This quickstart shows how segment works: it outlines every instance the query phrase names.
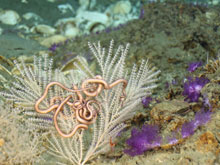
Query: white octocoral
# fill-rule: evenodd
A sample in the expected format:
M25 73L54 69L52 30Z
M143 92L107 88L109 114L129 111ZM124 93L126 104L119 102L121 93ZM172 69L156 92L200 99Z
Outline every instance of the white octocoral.
M99 113L98 119L91 127L92 133L85 131L81 132L69 139L65 139L54 136L49 140L51 145L50 152L54 155L59 156L64 158L73 164L83 165L84 164L98 155L98 154L107 152L110 148L109 141L117 136L120 131L126 127L124 121L132 117L137 109L137 105L141 102L141 98L151 93L151 90L157 86L153 83L158 79L156 77L160 71L155 71L155 69L148 66L148 62L143 61L139 69L134 65L131 74L128 74L125 68L125 61L129 45L128 43L125 48L123 46L119 46L117 50L113 54L113 41L111 41L107 56L105 53L105 49L101 47L100 43L94 44L89 43L89 46L93 54L98 62L102 77L106 82L111 83L119 79L123 78L128 80L128 85L126 89L127 96L122 107L120 100L121 93L123 88L122 85L115 87L110 90L105 90L98 96L95 98L102 104L102 109ZM79 65L76 64L79 70L84 74L86 78L90 78L95 76L97 74L94 73L87 67L82 68L83 64ZM87 137L92 135L92 139Z
M52 131L51 136L48 137L49 147L48 145L49 152L56 157L60 164L67 163L83 165L101 153L107 152L110 148L109 141L110 139L114 140L120 131L126 127L125 121L133 116L143 97L151 94L152 89L156 87L155 81L157 81L156 77L160 71L155 71L155 68L150 68L147 61L143 61L138 70L135 64L130 74L126 69L125 64L126 57L129 46L127 43L126 47L120 46L115 50L113 49L114 41L112 39L107 55L104 47L103 49L100 43L96 44L89 43L89 47L98 63L100 69L99 72L104 81L110 84L119 79L126 79L128 82L126 89L126 98L122 105L121 98L123 88L122 83L108 90L104 90L97 96L95 98L101 105L101 109L98 114L96 122L90 125L88 130L83 130L77 131L75 135L69 138L64 138L56 134L56 131ZM9 89L9 93L2 93L3 96L13 101L16 105L25 109L24 114L28 115L27 120L35 126L34 128L43 128L49 131L53 128L52 120L54 112L50 112L49 114L38 114L34 109L34 104L42 95L47 84L53 81L58 81L70 88L71 82L73 82L80 88L79 83L88 78L94 78L96 74L92 72L88 66L84 65L85 61L79 59L80 63L74 63L78 71L73 71L81 76L73 76L75 75L66 76L57 69L54 73L51 68L52 63L46 56L43 61L35 59L34 68L28 67L22 62L22 69L17 63L16 65L21 74L21 77L15 77L16 81L13 88ZM62 96L64 99L69 93L64 90L54 86L48 93L47 97L42 104L42 108L48 108L50 103L50 99L57 96ZM67 132L70 131L76 122L74 118L66 119L60 115L58 119L61 126L61 129ZM68 106L66 106L63 109L64 114Z

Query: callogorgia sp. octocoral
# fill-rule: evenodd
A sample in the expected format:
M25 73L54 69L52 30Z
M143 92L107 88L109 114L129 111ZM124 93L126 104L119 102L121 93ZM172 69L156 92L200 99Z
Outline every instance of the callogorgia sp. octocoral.
M111 41L109 49L106 56L105 49L101 47L100 43L94 44L89 43L89 47L98 63L100 69L99 73L106 82L111 83L119 79L124 79L128 80L128 84L126 88L126 97L122 106L120 99L122 91L122 84L113 88L109 90L103 90L101 94L95 98L100 102L102 108L98 115L98 118L88 131L83 130L76 135L71 138L66 139L53 135L51 139L49 140L51 145L50 150L54 155L64 157L72 163L80 164L84 164L101 153L107 152L110 148L109 141L114 138L118 135L120 131L126 127L124 121L132 117L134 114L138 104L141 102L141 98L151 93L151 90L157 86L154 83L159 72L154 70L154 68L149 68L148 62L142 61L141 65L138 70L135 64L130 74L126 72L125 65L125 61L129 45L128 43L125 48L123 46L119 46L117 50L114 53L113 46L113 41ZM76 64L77 68L84 74L86 79L87 78L95 77L96 74L92 72L87 66L82 64L85 63L82 61L81 65ZM90 137L92 134L92 138Z
M96 121L90 125L88 130L81 129L73 136L68 138L64 138L58 135L54 130L48 138L49 145L48 150L51 154L58 158L61 164L69 163L82 165L97 156L98 154L107 152L110 148L109 141L114 139L126 126L123 122L132 117L137 109L137 105L139 105L142 97L151 94L151 90L157 86L154 83L159 72L149 66L147 61L142 61L141 65L138 70L135 64L130 74L125 67L125 61L128 50L129 44L125 45L127 47L119 46L114 52L113 48L114 43L112 40L107 54L106 55L105 48L102 48L100 43L96 44L89 43L89 47L98 63L99 67L97 70L102 79L110 84L119 79L124 79L128 81L126 89L126 97L122 105L121 97L124 85L120 84L108 90L103 90L95 99L100 103L101 109L98 113ZM67 87L71 88L71 83L75 83L80 88L79 83L86 79L95 77L97 73L93 73L85 62L85 61L79 59L80 63L75 64L77 70L72 71L71 75L66 77L59 71L52 72L51 67L46 65L48 60L46 57L42 66L40 61L35 66L34 68L27 68L24 63L22 65L24 69L18 68L22 74L22 78L16 77L18 81L13 85L17 88L12 88L8 94L4 94L4 96L10 98L19 105L28 107L25 113L29 116L28 118L31 123L37 127L42 128L53 129L52 118L53 120L53 111L47 114L40 114L34 111L34 105L37 99L41 96L46 85L52 81L56 81L64 83ZM74 118L69 118L63 117L71 115L67 105L63 109L63 115L58 115L58 122L62 130L66 132L70 131L77 123ZM58 96L64 98L68 96L70 93L55 86L48 91L48 95L41 106L48 107L50 99ZM75 76L71 76L74 72ZM34 84L34 86L29 84Z

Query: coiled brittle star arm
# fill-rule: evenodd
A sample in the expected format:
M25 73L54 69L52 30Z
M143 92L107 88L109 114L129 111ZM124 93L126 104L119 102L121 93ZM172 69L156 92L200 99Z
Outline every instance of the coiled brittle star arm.
M39 104L45 99L48 93L50 87L55 86L53 85L57 85L66 90L70 92L76 92L76 90L73 90L66 87L60 83L58 82L53 82L49 83L46 87L44 92L42 96L36 101L35 106L35 110L40 113L45 114L50 112L57 108L59 108L57 107L60 105L56 104L49 105L51 106L47 109L41 109L39 108ZM54 98L53 97L50 101L50 104L52 103L51 102L54 102ZM57 97L59 97L58 95Z
M71 137L75 134L78 129L88 129L88 126L96 121L97 115L99 111L100 113L101 108L101 104L97 101L92 99L91 97L93 97L97 96L101 92L103 88L106 89L110 89L119 84L119 83L123 83L123 87L122 94L121 98L123 99L126 97L125 90L125 89L127 85L127 81L123 79L116 80L116 81L110 84L109 84L98 75L93 79L88 79L82 82L81 89L78 89L76 85L73 85L73 89L70 89L58 82L52 82L47 85L42 96L36 101L35 106L35 110L40 113L45 114L50 112L54 110L54 115L53 119L54 125L58 133L63 137ZM64 108L65 104L69 106L69 109L74 111L73 115L71 117L75 119L76 121L74 128L68 133L64 133L59 127L57 119L59 114ZM67 91L71 93L65 98L60 97L62 96L54 96L54 97L50 99L50 106L46 109L40 109L39 105L40 105L45 98L46 98L50 87L54 86L55 85L56 85ZM80 93L83 92L88 99L84 99L82 94ZM61 117L63 117L63 119L68 119L61 112ZM56 105L56 100L57 100L61 103L57 104ZM71 98L72 102L70 100Z
M71 137L74 135L79 128L88 129L88 125L84 124L77 124L70 133L63 133L60 129L57 122L57 117L59 113L64 105L65 104L66 104L71 97L72 96L68 96L68 97L64 99L66 100L62 100L64 101L60 104L55 112L54 117L54 124L56 129L61 136L66 138Z
M91 96L92 97L97 96L101 91L103 86L105 90L106 89L110 89L115 86L121 83L123 83L123 90L122 92L123 96L121 97L126 97L125 90L125 89L127 85L127 80L123 79L116 80L116 81L110 84L108 84L105 80L104 81L100 75L98 75L94 78L96 79L88 79L83 82L81 88L82 86L83 91L87 96ZM89 83L92 84L97 84L98 86L95 91L88 91L86 88L86 87Z

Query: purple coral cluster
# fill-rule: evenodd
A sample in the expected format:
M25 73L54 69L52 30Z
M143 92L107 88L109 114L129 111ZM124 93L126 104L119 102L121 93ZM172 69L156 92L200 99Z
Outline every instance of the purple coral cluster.
M159 130L158 126L154 125L143 125L142 129L140 130L136 129L138 128L133 128L131 132L131 137L125 142L131 147L128 149L124 150L125 153L131 156L141 155L142 154L146 151L152 149L161 145L162 136L159 136Z
M183 124L182 127L175 131L170 134L170 135L164 138L167 140L163 140L161 135L159 134L159 130L158 126L154 125L144 125L141 130L136 129L138 128L133 128L131 133L131 137L125 142L129 145L129 149L124 150L125 153L131 156L141 155L142 154L146 151L162 146L162 142L166 142L166 144L175 145L181 140L177 138L179 137L182 139L186 138L194 134L195 130L200 126L205 125L211 118L212 111L212 107L206 94L203 94L203 106L201 110L200 111L196 113L194 119L190 121ZM194 102L198 102L199 97L201 96L201 89L210 81L206 78L202 77L194 77L196 78L189 77L185 83L184 84L184 90L182 94L186 97L185 101ZM194 62L189 65L188 71L190 72L194 72L197 68L201 66L203 64L200 62ZM148 96L142 99L142 103L144 107L148 107L150 102L153 101L151 97ZM207 109L209 110L204 110Z
M205 125L209 120L210 122L212 112L211 111L211 106L210 109L206 111L205 111L203 107L202 110L196 113L195 118L192 120L183 124L181 130L181 136L183 139L188 137L194 134L195 130L200 126ZM177 132L173 132L171 136L167 138L169 144L173 145L178 143L177 134Z
M198 102L198 100L201 94L200 92L201 90L209 81L207 78L199 77L201 78L197 77L195 78L189 77L187 81L187 82L184 83L184 90L182 94L187 97L186 98L185 100L191 102Z
M125 149L124 152L129 155L132 156L140 155L144 153L144 152L161 146L163 139L162 141L162 137L159 133L159 129L158 126L154 125L143 125L142 129L138 130L137 128L133 128L131 132L131 136L126 142L130 147L129 149ZM211 118L212 113L210 108L207 112L203 108L201 111L197 112L194 119L189 122L184 123L182 126L181 131L181 135L183 139L188 137L192 135L198 127L203 125L207 123ZM166 137L167 141L168 139L168 144L172 145L177 144L179 140L177 138L178 131L171 133L171 136Z

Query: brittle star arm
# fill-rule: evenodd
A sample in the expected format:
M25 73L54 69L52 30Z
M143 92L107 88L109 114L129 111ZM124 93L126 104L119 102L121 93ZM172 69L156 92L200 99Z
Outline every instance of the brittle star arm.
M46 86L46 87L44 92L42 96L36 101L35 106L35 110L40 113L45 114L50 112L57 108L59 106L58 104L54 104L52 105L47 109L41 109L40 110L39 105L43 100L44 99L45 99L48 93L50 87L56 85L57 85L66 90L70 92L75 92L75 90L70 89L62 85L61 83L57 82L52 82L50 83Z
M71 137L74 135L79 128L86 129L88 129L88 126L85 124L77 124L70 133L63 133L63 131L59 128L57 120L57 117L60 111L64 105L65 104L69 101L68 100L73 96L69 95L71 96L66 97L61 103L58 107L56 111L55 110L54 119L53 117L55 127L58 132L61 136L66 138Z
M125 98L126 97L125 93L125 89L127 85L127 81L123 79L116 80L116 81L110 84L109 84L98 75L93 79L89 79L85 80L82 84L81 89L78 89L74 84L73 89L70 89L58 82L52 82L47 85L43 94L36 102L35 105L35 110L40 113L45 114L50 112L54 110L54 116L53 118L55 127L59 134L64 137L70 137L74 135L78 129L82 128L83 129L88 129L88 125L94 123L97 117L97 113L101 110L101 106L97 101L93 100L85 100L82 95L81 92L83 92L86 96L90 97L94 97L98 95L102 90L102 88L107 89L109 89L115 86L120 83L123 83L123 89L121 98ZM65 133L59 128L57 119L59 112L64 108L62 107L66 104L70 107L75 110L75 115L77 123L78 122L70 133ZM49 108L45 109L40 109L39 106L41 102L45 99L48 93L50 87L56 85L57 85L71 93L75 93L78 98L73 102L69 102L69 100L74 96L70 95L68 96L63 100L58 96L51 98ZM58 99L62 102L59 104L55 104L55 99ZM94 84L97 86L90 87L86 86L89 84ZM92 109L95 108L91 105L96 103L96 109Z
M119 84L119 83L123 83L123 97L127 96L125 94L125 89L127 85L127 80L123 79L121 79L117 80L109 85L105 80L104 81L100 75L99 75L94 78L96 79L89 79L85 80L82 84L82 89L84 89L83 92L88 96L93 97L97 96L101 91L103 86L104 89L110 89L115 86ZM91 91L87 90L86 86L89 84L96 84L98 85L95 91Z
M89 125L95 122L95 121L97 117L97 113L101 110L101 106L97 101L93 100L89 100L88 102L87 100L85 107L80 108L82 109L78 109L74 112L76 113L76 118L80 123L84 124ZM91 105L93 104L96 104L97 108L96 106L97 109L93 109L95 108Z

